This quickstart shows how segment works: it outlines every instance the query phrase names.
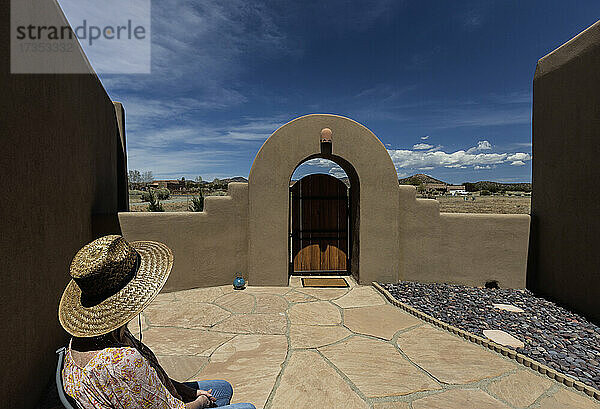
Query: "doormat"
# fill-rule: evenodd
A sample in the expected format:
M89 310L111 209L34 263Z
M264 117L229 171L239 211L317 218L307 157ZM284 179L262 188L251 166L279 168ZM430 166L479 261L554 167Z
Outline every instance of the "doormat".
M345 288L349 287L349 285L344 278L317 278L312 277L308 278L302 278L303 287L309 287L330 288Z

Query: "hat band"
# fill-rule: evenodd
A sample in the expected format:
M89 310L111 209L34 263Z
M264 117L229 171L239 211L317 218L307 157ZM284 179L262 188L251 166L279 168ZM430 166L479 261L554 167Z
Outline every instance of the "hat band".
M135 261L130 269L122 275L120 280L116 282L114 281L106 283L102 286L97 285L93 293L82 291L81 296L81 304L85 307L93 307L110 297L116 294L124 288L135 277L141 262L141 258L139 253L135 252L136 254Z

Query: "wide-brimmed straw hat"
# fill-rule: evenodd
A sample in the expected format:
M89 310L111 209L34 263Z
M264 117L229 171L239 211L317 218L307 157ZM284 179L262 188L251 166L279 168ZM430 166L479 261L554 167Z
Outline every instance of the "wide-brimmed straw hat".
M137 241L129 243L122 237L116 234L99 238L88 244L78 251L70 265L70 274L72 279L65 289L59 304L59 320L63 328L74 337L91 337L105 334L126 324L143 310L158 294L167 280L173 264L173 256L171 250L164 244L151 241Z

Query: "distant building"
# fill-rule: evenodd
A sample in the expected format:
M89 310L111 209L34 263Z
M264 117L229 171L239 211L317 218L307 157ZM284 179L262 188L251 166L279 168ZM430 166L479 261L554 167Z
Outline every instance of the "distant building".
M446 192L446 184L430 183L426 183L425 182L424 187L427 192Z
M151 188L156 188L154 189L162 188L166 188L171 191L184 190L186 185L185 180L156 180L154 181L148 185Z
M450 185L446 186L446 191L452 195L452 196L461 195L466 195L467 193L465 186L459 186Z

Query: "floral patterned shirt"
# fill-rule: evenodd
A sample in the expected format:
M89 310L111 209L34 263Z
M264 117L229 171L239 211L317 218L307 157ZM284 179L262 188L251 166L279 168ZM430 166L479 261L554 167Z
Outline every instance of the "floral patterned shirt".
M185 409L185 404L180 400L172 396L168 390L161 382L155 370L136 348L129 347L106 348L97 353L82 369L74 361L69 347L65 356L62 374L64 388L66 393L73 398L85 409L110 409L133 408L158 409Z

